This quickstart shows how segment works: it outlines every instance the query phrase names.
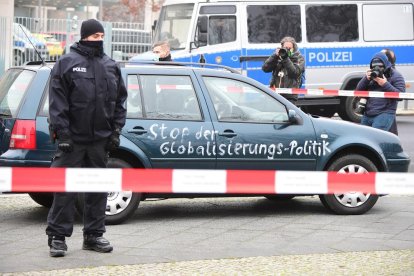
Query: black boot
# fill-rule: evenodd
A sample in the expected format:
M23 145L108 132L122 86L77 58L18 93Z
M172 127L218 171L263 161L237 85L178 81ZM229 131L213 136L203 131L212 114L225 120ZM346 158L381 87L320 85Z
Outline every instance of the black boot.
M50 248L50 256L53 257L61 257L65 256L67 250L67 246L65 242L65 237L63 236L49 236L48 239L48 244Z
M92 250L98 252L104 253L108 253L112 251L113 247L111 246L109 241L100 235L89 234L85 234L87 235L84 235L83 245L82 249L85 250Z

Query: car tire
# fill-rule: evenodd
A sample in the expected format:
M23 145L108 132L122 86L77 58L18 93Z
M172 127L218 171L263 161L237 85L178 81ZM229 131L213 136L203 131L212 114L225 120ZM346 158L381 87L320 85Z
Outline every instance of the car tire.
M356 114L356 110L360 99L359 97L346 97L341 100L341 104L339 109L338 114L343 120L350 121L356 123L360 123L363 116L357 113Z
M265 198L269 199L267 200L276 201L287 201L292 199L296 196L295 195L285 194L277 194L275 195L266 195Z
M34 193L28 193L28 194L31 198L34 201L38 204L45 207L49 208L52 206L53 200L53 193L36 193L32 192Z
M140 202L142 197L141 193L125 192L110 192L108 194L106 212L106 217L105 221L106 225L113 225L120 224L124 222L133 215L138 206ZM116 158L109 158L108 163L108 168L133 168L130 164L120 159ZM77 209L79 214L82 215L83 214L84 200L82 194L79 194L77 202Z
M337 214L344 215L358 215L363 214L370 210L374 206L378 199L378 195L366 193L350 191L346 193L339 193L323 195L319 195L322 204L331 211ZM328 171L336 171L339 173L360 173L377 172L378 169L374 163L364 156L357 154L350 154L348 155L344 155L338 158L329 166Z

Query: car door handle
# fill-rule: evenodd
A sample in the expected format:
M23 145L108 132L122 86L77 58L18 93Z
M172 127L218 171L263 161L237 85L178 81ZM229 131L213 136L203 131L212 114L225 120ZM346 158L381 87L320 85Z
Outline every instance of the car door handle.
M227 137L230 138L237 136L238 135L231 130L226 130L223 132L219 132L218 135L221 136Z
M139 127L137 126L132 129L127 130L128 133L131 133L141 135L146 133L149 132L142 127Z

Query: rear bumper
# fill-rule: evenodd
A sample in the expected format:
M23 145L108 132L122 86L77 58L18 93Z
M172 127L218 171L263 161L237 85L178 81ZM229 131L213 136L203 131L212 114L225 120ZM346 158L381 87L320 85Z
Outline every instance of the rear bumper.
M50 167L51 162L50 161L30 160L22 160L6 159L0 158L0 167Z

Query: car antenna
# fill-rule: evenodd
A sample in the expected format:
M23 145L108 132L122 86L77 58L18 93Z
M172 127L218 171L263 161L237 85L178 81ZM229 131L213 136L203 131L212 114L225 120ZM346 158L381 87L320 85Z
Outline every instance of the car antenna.
M39 57L42 62L42 65L46 65L46 63L42 57L41 56L39 52L35 46L32 42L27 34L24 30L21 24L19 24L19 26L30 43Z

